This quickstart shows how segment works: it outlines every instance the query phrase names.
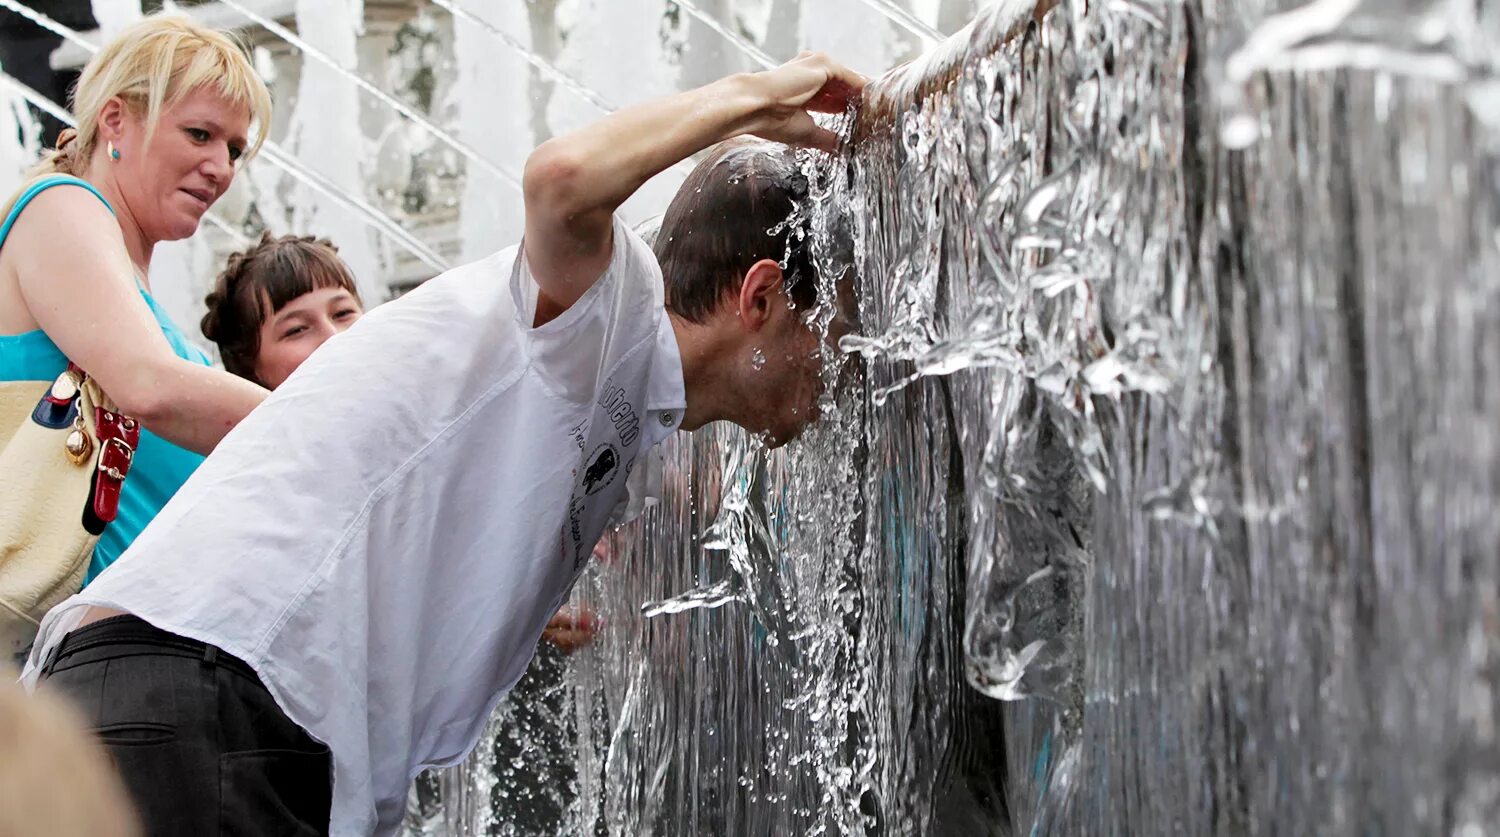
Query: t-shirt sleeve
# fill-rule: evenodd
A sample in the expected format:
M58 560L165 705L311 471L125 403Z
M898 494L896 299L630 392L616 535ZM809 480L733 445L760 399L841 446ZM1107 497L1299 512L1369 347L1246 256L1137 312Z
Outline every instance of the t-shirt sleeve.
M516 303L515 309L533 361L558 393L571 398L591 398L601 370L610 367L617 358L655 336L663 305L663 279L655 255L643 238L615 215L611 258L603 273L583 296L556 318L540 327L532 328L539 289L526 257L524 241L518 251L511 281Z

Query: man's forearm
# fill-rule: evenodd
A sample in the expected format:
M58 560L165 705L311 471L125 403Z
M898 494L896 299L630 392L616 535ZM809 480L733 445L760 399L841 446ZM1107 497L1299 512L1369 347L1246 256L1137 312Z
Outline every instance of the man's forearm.
M533 270L552 300L565 309L583 293L607 263L613 212L650 178L699 151L753 127L755 114L766 104L763 96L756 97L750 76L736 75L699 88L626 108L575 132L548 141L534 151L525 171L526 230L528 242L547 241L566 246L559 259L540 248L527 247Z
M745 75L730 76L710 85L626 108L575 132L548 141L534 152L526 173L544 173L549 176L528 179L528 185L547 189L527 189L527 209L549 207L555 214L575 218L597 212L606 217L652 177L697 152L753 128L755 114L767 104L764 96L756 96L752 79Z

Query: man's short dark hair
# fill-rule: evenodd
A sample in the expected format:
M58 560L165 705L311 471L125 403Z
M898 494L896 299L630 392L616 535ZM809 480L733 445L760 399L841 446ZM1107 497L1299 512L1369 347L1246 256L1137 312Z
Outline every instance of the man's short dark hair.
M807 197L808 183L791 149L762 141L737 140L718 144L686 179L665 214L653 246L664 276L666 305L671 312L691 322L700 323L730 294L737 292L748 268L764 258L782 263L786 289L793 304L802 311L812 307L818 299L805 212L794 214L795 204Z

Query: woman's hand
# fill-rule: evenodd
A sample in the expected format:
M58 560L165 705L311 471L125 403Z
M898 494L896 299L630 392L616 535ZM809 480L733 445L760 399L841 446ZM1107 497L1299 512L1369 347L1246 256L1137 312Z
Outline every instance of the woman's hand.
M746 76L745 80L752 88L753 94L763 99L764 104L754 116L746 132L766 139L791 145L811 147L830 152L836 151L839 138L836 134L817 125L811 113L843 113L851 101L859 96L868 79L820 53L804 52L794 59L774 69Z

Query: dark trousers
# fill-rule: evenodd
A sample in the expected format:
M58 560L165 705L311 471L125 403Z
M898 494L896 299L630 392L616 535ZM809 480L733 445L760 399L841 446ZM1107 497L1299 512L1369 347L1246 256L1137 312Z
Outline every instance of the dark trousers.
M329 751L286 717L249 665L213 647L163 631L131 615L96 621L66 636L43 667L44 688L65 695L80 707L113 758L148 835L159 837L222 835L327 835L331 803L331 759Z

